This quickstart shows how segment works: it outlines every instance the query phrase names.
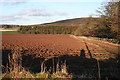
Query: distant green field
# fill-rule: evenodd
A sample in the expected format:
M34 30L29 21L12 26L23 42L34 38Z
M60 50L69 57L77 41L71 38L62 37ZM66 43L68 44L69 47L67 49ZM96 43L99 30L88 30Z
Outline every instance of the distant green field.
M7 29L19 29L19 27L15 27L13 28L4 28Z
M0 33L5 34L22 34L16 31L3 31L1 32L0 30Z

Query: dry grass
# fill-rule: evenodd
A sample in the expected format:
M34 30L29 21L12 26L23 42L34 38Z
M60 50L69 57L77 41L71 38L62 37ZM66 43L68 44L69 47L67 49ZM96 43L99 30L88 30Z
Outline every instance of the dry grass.
M46 79L51 78L49 79L56 78L71 78L72 76L73 75L68 75L66 64L66 60L62 65L61 63L61 70L59 67L59 60L56 66L56 72L53 72L51 75L49 71L46 71L46 67L44 63L41 63L41 72L39 73L33 73L35 74L30 73L29 69L27 72L26 70L23 66L22 68L22 56L20 51L18 50L13 50L12 55L8 54L9 61L9 65L7 64L6 68L6 72L2 74L2 78L5 78L3 79L7 78L11 79L22 78L42 78Z

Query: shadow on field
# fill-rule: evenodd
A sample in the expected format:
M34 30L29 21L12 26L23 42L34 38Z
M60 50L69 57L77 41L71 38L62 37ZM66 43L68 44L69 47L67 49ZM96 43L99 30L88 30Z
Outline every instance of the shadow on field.
M65 61L66 62L67 68L68 73L70 74L72 73L74 77L79 78L94 78L94 80L97 80L98 78L98 64L96 59L90 58L86 58L85 54L85 50L83 48L80 53L80 56L77 55L75 56L64 55L56 57L51 58L45 61L44 63L46 67L46 71L49 71L51 69L50 73L56 72L56 66L59 61L59 67L61 67L61 63L62 65ZM99 61L100 67L100 72L101 80L119 80L120 68L120 55L117 55L119 56L115 59L111 58L107 60ZM26 69L27 69L31 72L37 73L41 71L41 63L46 59L42 58L33 58L34 55L23 55L22 60L22 66ZM2 53L2 65L5 66L8 62L8 53L11 53L11 50L3 50ZM4 74L4 69L3 72ZM53 63L54 61L54 65Z
M59 63L59 67L61 67L61 63L62 65L66 60L67 69L69 74L71 74L72 73L75 78L88 78L86 79L90 78L90 79L92 78L94 80L98 80L98 74L99 76L98 69L98 64L96 59L90 58L90 59L85 57L84 52L84 50L81 50L81 53L83 53L79 56L71 56L65 55L58 57L54 57L54 60L53 58L46 61L45 64L47 66L47 70L49 70L52 65L52 69L53 67L53 59L54 61L54 67L56 72L56 65L59 60L60 65ZM107 59L109 60L105 60L99 61L100 69L100 74L101 80L120 80L119 73L120 75L120 55L117 56L119 57L115 59L111 58Z
M2 50L2 73L6 72L6 67L7 63L9 68L9 66L8 54L11 54L11 50Z
M85 39L84 42L87 49L90 56L91 59L92 57L92 56L88 46L86 42L85 43Z
M81 50L81 55L79 56L71 56L65 55L58 57L54 57L54 64L55 68L57 67L55 66L59 60L60 65L59 63L60 68L62 63L63 64L66 60L67 69L69 74L72 73L74 77L83 78L93 78L94 75L94 77L97 76L98 72L97 74L97 63L96 59L89 59L85 57L85 51L83 50ZM47 70L49 70L50 66L53 66L53 64L50 63L53 63L53 59L50 59L46 61L45 64L46 66L47 64ZM56 71L56 69L54 70Z
M28 50L21 51L22 53L22 66L25 67L26 70L29 70L33 72L40 72L40 66L44 59L45 58L33 58L34 55L25 55L25 52ZM12 55L11 50L2 50L2 73L7 72L5 71L10 71L9 68L10 67L9 62L8 54ZM11 56L10 56L11 58L13 57ZM39 66L39 67L38 68L38 66ZM8 67L8 68L7 69L7 67Z

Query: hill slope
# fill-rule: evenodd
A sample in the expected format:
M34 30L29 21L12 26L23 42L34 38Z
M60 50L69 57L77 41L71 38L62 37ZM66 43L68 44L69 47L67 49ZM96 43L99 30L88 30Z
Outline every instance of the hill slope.
M46 23L42 25L77 25L81 24L90 18L73 18L75 19L70 19L62 20L50 23ZM99 19L101 18L92 18L93 21L97 21L95 20Z

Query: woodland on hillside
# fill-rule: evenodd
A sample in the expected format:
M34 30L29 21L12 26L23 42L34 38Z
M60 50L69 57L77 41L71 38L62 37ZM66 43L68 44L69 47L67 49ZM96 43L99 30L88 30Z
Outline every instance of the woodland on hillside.
M119 20L120 16L120 11L119 13L120 9L120 2L106 2L108 3L104 3L102 7L101 5L101 9L100 7L97 11L100 17L101 18L96 20L98 21L94 21L92 17L88 17L90 18L88 19L81 25L83 27L80 27L76 30L75 35L81 35L92 36L106 38L110 38L119 39L120 41L119 27L120 29L119 23L120 25L120 18Z

